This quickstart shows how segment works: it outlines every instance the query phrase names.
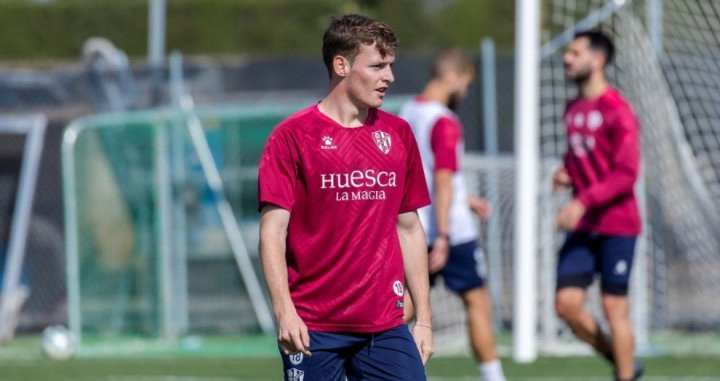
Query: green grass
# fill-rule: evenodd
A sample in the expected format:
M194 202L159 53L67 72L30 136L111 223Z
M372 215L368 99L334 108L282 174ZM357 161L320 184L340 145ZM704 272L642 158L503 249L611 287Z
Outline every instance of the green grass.
M100 354L90 357L82 357L63 362L47 360L41 353L38 338L20 338L7 347L0 347L0 380L107 381L222 381L239 380L266 381L282 379L281 365L278 357L268 351L273 342L263 339L241 340L246 344L231 346L229 339L222 340L210 350L199 351L190 349L173 351L145 351L110 357ZM579 381L610 380L610 368L597 357L553 357L540 359L532 364L522 365L504 358L504 367L509 380L568 380ZM720 357L653 357L645 359L647 371L645 381L720 381ZM441 357L430 360L428 371L430 381L461 381L478 379L474 362L469 357ZM261 355L249 355L248 346L259 347Z

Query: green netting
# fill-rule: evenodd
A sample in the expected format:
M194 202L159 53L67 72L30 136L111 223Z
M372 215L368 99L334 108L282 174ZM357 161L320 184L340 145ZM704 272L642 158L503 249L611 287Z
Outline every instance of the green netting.
M82 347L112 351L145 346L162 350L178 350L185 342L180 338L195 335L260 334L260 325L216 208L215 197L208 186L187 126L190 117L198 115L213 158L223 180L225 195L231 205L256 274L260 274L257 253L258 214L256 210L257 162L270 130L283 119L307 104L284 104L279 106L260 108L208 108L195 110L193 114L170 110L146 111L93 116L76 121L67 130L63 141L64 193L67 214L69 310L71 328L81 339ZM386 110L397 110L404 99L397 98L386 102Z

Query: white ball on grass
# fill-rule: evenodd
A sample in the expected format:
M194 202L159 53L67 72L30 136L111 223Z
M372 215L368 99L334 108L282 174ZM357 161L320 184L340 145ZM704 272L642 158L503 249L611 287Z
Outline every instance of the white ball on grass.
M75 340L73 334L65 327L61 325L57 325L53 326L50 326L44 329L42 335L42 345L44 353L51 359L60 361L69 359L75 352Z

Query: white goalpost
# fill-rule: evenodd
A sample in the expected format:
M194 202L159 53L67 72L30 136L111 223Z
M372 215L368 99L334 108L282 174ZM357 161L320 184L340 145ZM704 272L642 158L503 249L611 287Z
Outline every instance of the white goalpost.
M17 314L22 306L22 301L27 297L21 289L21 275L24 261L33 202L37 180L47 119L44 115L20 115L16 116L0 116L0 133L25 136L25 141L20 162L19 176L14 206L10 226L10 232L3 277L0 307L0 343L9 340L14 334Z
M523 363L534 361L537 356L536 331L537 312L536 293L536 272L538 204L538 130L537 125L538 115L539 11L539 0L516 0L515 95L515 144L517 181L515 207L515 263L514 280L513 356L516 361Z

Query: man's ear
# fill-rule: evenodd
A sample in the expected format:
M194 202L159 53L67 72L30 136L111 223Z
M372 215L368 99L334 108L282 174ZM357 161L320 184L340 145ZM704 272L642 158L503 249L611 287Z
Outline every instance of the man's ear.
M350 71L350 63L348 59L340 55L338 55L333 58L332 64L334 73L338 76L343 78L347 76Z
M599 53L593 53L593 65L599 70L603 70L605 66L606 58L603 54Z

